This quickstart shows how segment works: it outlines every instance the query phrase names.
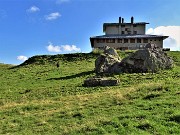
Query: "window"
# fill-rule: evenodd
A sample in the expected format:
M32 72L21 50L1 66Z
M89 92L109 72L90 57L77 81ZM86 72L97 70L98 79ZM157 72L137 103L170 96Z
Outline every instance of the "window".
M131 38L133 39L130 39L130 43L135 43L135 39Z
M118 43L122 43L122 39L118 39Z
M128 43L128 39L124 39L124 43Z
M106 39L106 42L109 43L115 43L115 39Z
M105 39L97 39L97 43L105 43Z
M125 31L130 31L130 28L125 28Z
M137 41L137 43L141 43L141 39L138 38Z
M148 43L148 39L146 38L144 38L143 41L143 43Z
M137 34L137 31L133 31L133 34Z
M124 31L122 31L122 34L124 34Z

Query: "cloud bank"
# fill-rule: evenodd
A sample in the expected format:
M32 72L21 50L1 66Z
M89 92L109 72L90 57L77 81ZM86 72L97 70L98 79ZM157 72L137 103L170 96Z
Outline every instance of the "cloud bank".
M69 52L73 51L77 51L77 52L81 50L82 49L78 48L74 45L62 45L61 48L65 51L69 51Z
M49 52L55 52L53 53L64 52L74 52L72 51L77 52L81 51L82 50L75 45L63 45L57 46L59 45L54 45L50 42L49 41L49 45L46 47Z
M30 7L28 10L27 8L27 12L32 13L34 13L40 11L40 9L38 7L34 6Z
M25 61L29 58L25 56L20 55L22 56L17 56L17 60L24 61Z
M47 50L50 52L61 52L60 46L54 46L50 41L48 47L47 45Z
M61 14L59 12L56 12L52 13L48 15L45 16L45 19L50 21L53 20L57 19L57 18L61 17Z
M170 37L164 40L164 48L171 48L171 50L178 51L176 50L180 51L180 26L160 26L158 27L157 27L153 29L154 28L149 28L146 32L146 34L161 35L168 36Z

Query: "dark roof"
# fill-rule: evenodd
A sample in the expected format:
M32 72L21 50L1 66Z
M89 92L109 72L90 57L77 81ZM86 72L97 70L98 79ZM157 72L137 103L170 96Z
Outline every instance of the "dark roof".
M117 26L121 25L132 24L132 23L105 23L104 22L103 26L107 26L112 25ZM141 24L150 24L146 22L135 22L137 23L133 23L134 24L136 25Z
M114 38L119 38L117 39L126 38L161 38L165 39L169 37L168 36L156 35L151 35L147 34L143 35L137 34L128 35L130 34L126 35L112 34L108 34L110 35L105 35L90 37L95 39L102 38L100 39Z
M134 34L130 35L123 35L115 34L112 34L108 35L104 35L98 36L90 37L91 46L93 47L94 45L94 41L93 43L94 39L106 39L111 38L116 39L131 38L163 38L163 40L167 38L168 38L168 36L154 35L147 35L149 34L142 35L138 34L134 35L136 34L132 35Z

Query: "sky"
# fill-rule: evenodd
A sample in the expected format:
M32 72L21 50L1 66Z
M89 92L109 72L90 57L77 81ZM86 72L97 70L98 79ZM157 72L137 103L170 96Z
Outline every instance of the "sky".
M146 26L146 34L156 34L168 36L170 37L164 41L164 47L180 51L180 0L0 0L0 63L11 64L19 64L31 57L35 55L50 55L81 52L87 53L92 51L89 38L93 36L103 35L103 23L110 23L117 22L120 16L124 18L126 22L130 22L131 16L134 16L134 22L146 22L151 23Z

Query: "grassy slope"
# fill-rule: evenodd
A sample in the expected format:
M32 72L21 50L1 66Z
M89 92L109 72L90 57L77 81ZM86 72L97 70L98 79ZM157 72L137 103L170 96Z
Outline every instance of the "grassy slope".
M172 56L175 61L175 67L171 70L167 70L154 74L126 74L116 75L115 77L120 79L122 83L118 86L108 87L94 87L92 88L82 87L83 80L89 76L93 76L94 62L96 56L88 54L80 54L80 56L59 55L51 56L33 57L29 62L33 63L27 66L25 62L22 66L14 68L10 65L0 64L0 134L83 134L154 134L180 134L180 90L180 52L169 52L169 55ZM55 63L58 59L61 65L60 69L57 69ZM122 57L126 54L121 53Z

